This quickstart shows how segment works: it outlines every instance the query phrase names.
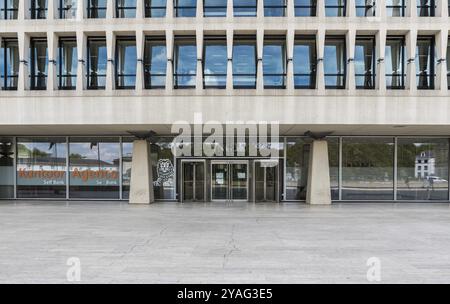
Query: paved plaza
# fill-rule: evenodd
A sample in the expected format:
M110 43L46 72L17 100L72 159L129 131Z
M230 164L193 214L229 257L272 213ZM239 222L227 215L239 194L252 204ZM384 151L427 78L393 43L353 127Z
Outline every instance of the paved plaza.
M0 201L0 283L67 283L68 259L72 257L80 260L81 283L367 283L367 259L377 257L381 264L381 283L450 283L450 204L361 203L335 204L328 206L312 206L296 203L271 204L235 203L158 203L142 206L133 206L123 202L102 202Z

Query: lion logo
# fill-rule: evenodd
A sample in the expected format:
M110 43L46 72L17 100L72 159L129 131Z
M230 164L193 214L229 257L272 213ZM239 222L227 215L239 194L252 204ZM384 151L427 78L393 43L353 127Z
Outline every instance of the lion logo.
M174 169L173 165L169 159L159 159L157 165L157 179L154 183L155 186L159 186L161 185L172 178L174 174Z

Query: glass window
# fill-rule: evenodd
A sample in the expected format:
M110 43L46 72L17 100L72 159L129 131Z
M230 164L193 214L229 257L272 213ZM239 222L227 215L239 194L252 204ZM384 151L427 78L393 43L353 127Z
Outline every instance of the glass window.
M19 0L0 0L0 19L17 19L18 17L18 10Z
M17 138L17 196L19 198L66 198L66 164L67 150L66 139L63 137L51 137L47 138Z
M346 0L325 0L325 16L329 17L344 16L346 15Z
M9 137L0 137L0 198L4 199L7 198L13 198L14 196L14 147L13 138Z
M30 78L31 82L29 87L33 90L46 90L47 73L48 63L47 46L47 42L45 38L31 38L30 45L30 64L31 62Z
M77 0L64 0L59 0L59 18L62 19L74 19L76 18ZM82 0L78 0L79 1L84 1Z
M356 16L359 17L370 17L375 16L375 4L376 4L375 0L355 0L356 8Z
M420 37L420 35L417 39L416 56L415 60L416 64L416 83L418 89L434 89L435 67L435 58L434 37Z
M135 18L136 16L136 0L115 0L116 8L116 18Z
M58 75L58 86L60 90L72 90L76 88L77 76L77 65L78 61L77 56L77 47L76 38L60 38L59 42L59 46Z
M132 156L133 150L133 139L131 138L123 138L122 147L122 198L125 199L129 199L130 186L131 176Z
M435 16L435 13L436 5L434 0L417 0L417 16L424 17Z
M405 0L385 0L386 2L386 15L389 17L396 17L405 16Z
M264 16L268 17L285 16L286 4L286 0L264 0Z
M394 142L393 138L369 137L344 137L342 149L342 200L393 200L393 182Z
M448 200L448 169L449 143L448 139L430 138L398 138L397 183L397 200ZM421 163L427 163L427 166L420 166Z
M30 11L31 15L31 19L46 19L47 15L47 0L31 0Z
M294 0L295 12L295 16L298 17L316 16L316 9L317 3L316 5L316 0Z
M333 200L339 200L339 138L335 137L327 138L328 146L329 163L330 173L330 178L331 198Z
M176 17L195 17L196 15L196 10L197 0L173 0L174 2L174 8Z
M71 138L69 146L69 184L70 198L86 198L109 199L119 199L119 177L120 151L119 153L120 146L117 138Z
M146 89L159 88L164 88L166 80L166 68L167 64L166 45L165 38L163 37L159 38L155 37L147 37L145 42L144 55L144 75L145 87Z
M204 88L226 88L227 68L227 52L226 37L205 37L204 46L204 51L203 78Z
M386 41L385 58L386 85L388 89L402 89L406 86L404 84L405 76L405 67L406 63L405 60L404 37L387 37Z
M309 37L296 37L294 45L293 68L294 66L294 80L295 88L302 89L314 89L316 86L316 64L317 60L316 55L316 41L314 36Z
M324 54L324 61L325 83L326 88L343 89L345 88L346 61L345 37L326 37L325 43Z
M87 0L87 17L90 18L106 18L107 2L107 0Z
M165 17L166 13L166 0L145 0L145 17L150 18L148 17L154 18L161 17Z
M355 68L355 74L356 88L361 89L375 89L375 37L356 37L355 46L354 62Z
M107 59L107 54L106 39L103 37L89 37L87 41L87 47L88 51L87 58L87 89L104 89L106 81Z
M174 84L175 88L195 88L196 82L197 57L196 50L196 43L195 38L175 38L174 57L174 72Z
M236 36L234 40L233 49L233 58L232 62L233 68L233 88L256 88L256 64L257 58L255 37L248 38Z
M305 200L306 196L308 172L310 153L310 140L306 138L287 137L286 156L286 166L285 181L286 187L285 200Z
M234 0L233 3L233 8L234 16L237 17L255 17L257 13L257 0Z
M448 89L450 89L450 39L448 40L447 49L446 61L447 67L447 81Z
M18 79L19 65L19 52L17 39L10 39L2 38L2 44L0 50L0 79L1 81L0 86L2 90L17 90Z
M285 88L286 68L285 43L285 37L278 38L280 37L266 37L264 42L263 53L263 70L264 88Z
M116 38L116 61L115 59L116 67L116 89L135 89L136 72L137 62L136 43L134 37L127 38L121 37Z
M226 16L227 6L227 0L204 0L204 17L224 17Z

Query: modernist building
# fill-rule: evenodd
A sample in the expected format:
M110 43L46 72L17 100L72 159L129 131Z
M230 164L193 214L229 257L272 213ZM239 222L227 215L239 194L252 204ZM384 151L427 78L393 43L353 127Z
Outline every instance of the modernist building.
M157 200L180 201L306 201L310 203L329 203L333 201L449 201L450 77L449 0L71 0L0 0L0 198L90 199L127 200L137 203ZM250 153L252 147L264 144L261 132L254 138L248 134L241 142L233 136L231 153L208 155L194 150L192 143L210 136L207 131L188 136L181 142L174 142L173 123L181 121L194 128L203 122L214 121L224 127L229 122L277 122L276 128L270 128L271 142L266 144L277 156ZM204 144L224 152L229 135L223 141ZM190 151L177 155L175 147Z

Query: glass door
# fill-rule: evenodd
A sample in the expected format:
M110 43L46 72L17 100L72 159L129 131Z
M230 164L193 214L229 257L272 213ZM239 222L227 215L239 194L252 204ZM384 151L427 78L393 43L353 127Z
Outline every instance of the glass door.
M183 202L187 201L191 202L198 201L205 201L205 161L198 161L182 160L182 193L181 197Z
M232 160L234 161L215 161L211 162L211 199L214 201L248 201L248 161Z
M256 160L254 163L254 194L255 202L278 202L278 161L270 160Z

